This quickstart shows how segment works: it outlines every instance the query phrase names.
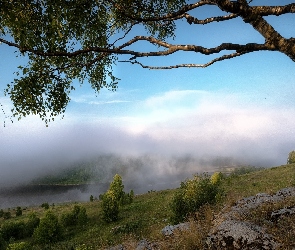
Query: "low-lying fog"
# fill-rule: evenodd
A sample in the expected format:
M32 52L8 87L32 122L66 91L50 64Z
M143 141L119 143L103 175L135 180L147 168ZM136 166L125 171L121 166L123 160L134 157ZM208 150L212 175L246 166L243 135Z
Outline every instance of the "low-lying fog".
M121 173L127 191L132 188L137 193L141 193L151 190L156 190L176 187L185 179L198 172L210 172L217 168L244 165L248 165L260 167L269 167L285 164L289 152L294 149L293 139L290 135L292 119L284 124L279 122L286 114L281 117L274 113L276 120L262 119L262 115L256 114L255 119L249 114L244 116L247 123L242 123L235 119L226 120L223 116L202 117L202 123L195 116L193 125L189 119L183 120L179 119L177 124L173 124L173 130L169 125L160 123L136 132L109 125L70 124L62 125L54 122L47 128L23 121L15 127L11 125L1 130L0 159L0 196L0 207L24 206L46 202L52 203L74 200L89 200L90 193L98 198L99 193L104 192L106 187L96 187L88 191L72 188L61 193L54 193L40 192L34 197L29 197L22 193L4 196L3 191L12 190L16 187L30 183L33 179L50 173L54 173L83 161L94 161L102 176L101 183L109 183L116 172ZM187 125L182 130L182 122Z

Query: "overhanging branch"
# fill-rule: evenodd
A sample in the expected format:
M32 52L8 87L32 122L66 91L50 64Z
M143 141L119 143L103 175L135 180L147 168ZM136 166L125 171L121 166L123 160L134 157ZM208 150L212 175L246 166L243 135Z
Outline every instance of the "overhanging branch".
M244 52L234 53L226 55L216 58L212 60L207 63L203 64L180 64L169 66L151 66L145 65L140 62L136 60L130 61L132 60L118 61L121 62L125 62L133 64L137 64L141 66L143 68L145 68L153 70L163 70L181 68L205 68L215 63L216 62L234 58L235 57L237 57L247 53L250 53L251 51L247 52Z

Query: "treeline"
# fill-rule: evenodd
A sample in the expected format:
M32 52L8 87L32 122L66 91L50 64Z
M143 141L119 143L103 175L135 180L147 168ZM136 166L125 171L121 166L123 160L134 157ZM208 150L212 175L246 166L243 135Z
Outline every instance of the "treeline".
M113 176L117 173L121 175L125 174L127 168L122 159L118 156L110 154L111 155L105 155L99 156L90 160L83 160L72 164L67 166L61 166L57 169L54 169L54 171L45 173L44 175L37 178L32 181L31 184L36 184L53 185L60 184L58 185L79 184L86 184L93 183L110 182Z

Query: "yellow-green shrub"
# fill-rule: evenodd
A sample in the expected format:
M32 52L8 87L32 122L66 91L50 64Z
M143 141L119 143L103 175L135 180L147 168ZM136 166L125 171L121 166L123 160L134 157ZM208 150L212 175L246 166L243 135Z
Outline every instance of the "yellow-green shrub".
M180 187L175 194L171 203L170 206L173 214L171 218L172 223L176 224L185 220L191 215L193 215L202 205L207 204L214 204L223 195L223 191L220 186L220 181L218 175L214 176L213 180L211 180L210 176L206 174L201 175L195 175L194 178L181 183Z

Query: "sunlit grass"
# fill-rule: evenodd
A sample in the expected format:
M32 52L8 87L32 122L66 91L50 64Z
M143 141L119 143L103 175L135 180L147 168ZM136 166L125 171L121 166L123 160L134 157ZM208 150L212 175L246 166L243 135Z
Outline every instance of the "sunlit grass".
M295 186L295 164L262 170L241 175L232 176L225 178L222 182L222 186L227 194L226 198L222 203L215 206L207 206L200 209L196 215L197 221L189 220L190 230L186 232L179 231L174 234L174 236L166 237L161 234L161 229L169 224L169 219L171 216L169 205L176 190L168 190L153 192L135 196L133 203L125 205L121 208L118 221L110 223L105 223L102 217L101 201L95 200L91 202L73 203L57 204L53 206L50 203L50 208L54 213L60 217L63 213L67 213L71 211L75 205L85 206L89 220L87 224L82 227L67 228L65 231L65 236L64 240L51 246L51 249L71 249L84 244L95 249L104 249L109 246L113 246L124 243L127 249L135 249L137 240L147 239L151 242L156 242L161 249L201 249L204 244L206 237L215 214L219 212L222 207L227 204L231 204L241 198L264 192L272 194L285 187ZM284 238L280 237L277 240L289 242L287 244L294 244L294 217L288 218L278 223L276 227L268 227L269 232L275 235L280 235L280 230L286 230L290 234L285 234ZM23 210L23 215L19 217L15 217L13 209L9 209L13 217L9 221L23 220L27 220L29 214L35 212L38 217L42 218L46 211L43 207L29 207ZM267 208L260 208L263 210L255 210L255 213L247 219L258 220L254 222L261 223L257 218L265 218L263 212ZM285 203L276 205L280 207L287 205ZM5 220L0 218L0 226ZM273 209L278 207L270 207L267 209ZM42 249L40 246L33 249ZM32 239L25 239L26 242Z

